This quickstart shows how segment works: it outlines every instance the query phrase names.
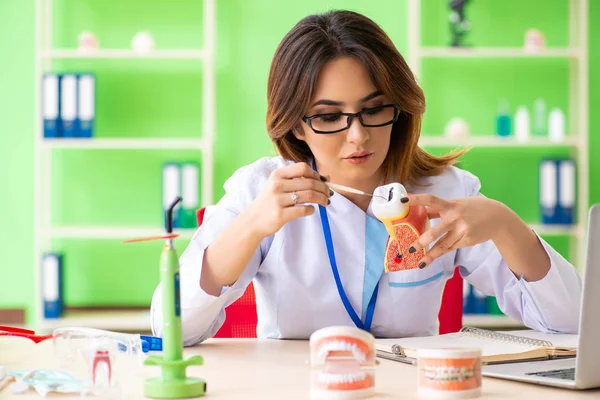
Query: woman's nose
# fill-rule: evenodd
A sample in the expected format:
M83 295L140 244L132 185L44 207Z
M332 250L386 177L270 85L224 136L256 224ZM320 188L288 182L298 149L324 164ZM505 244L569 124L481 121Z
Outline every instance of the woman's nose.
M357 144L361 144L365 142L369 139L369 133L367 129L362 126L358 117L354 117L351 122L347 133L346 140L351 143Z

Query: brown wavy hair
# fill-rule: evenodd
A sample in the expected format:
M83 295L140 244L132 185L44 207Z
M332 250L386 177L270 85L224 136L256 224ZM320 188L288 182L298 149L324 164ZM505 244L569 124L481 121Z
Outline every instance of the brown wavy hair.
M307 144L294 136L293 131L299 132L305 110L309 107L319 72L325 63L339 57L352 56L364 65L377 89L382 91L401 111L398 121L393 125L389 150L383 164L384 173L387 182L393 177L400 182L418 184L421 177L439 175L446 166L455 164L464 151L450 153L438 158L426 152L418 146L423 114L425 110L425 96L405 60L386 33L373 21L363 15L350 11L337 10L308 16L299 21L284 38L277 48L271 64L267 89L268 105L266 122L269 135L280 155L285 159L301 162L309 162L314 157Z

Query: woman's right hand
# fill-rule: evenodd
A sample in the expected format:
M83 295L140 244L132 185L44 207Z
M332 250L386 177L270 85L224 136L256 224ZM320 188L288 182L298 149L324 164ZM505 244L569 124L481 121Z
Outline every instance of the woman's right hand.
M326 206L330 203L329 198L334 192L324 183L327 179L312 169L308 164L301 162L280 168L272 172L264 189L252 203L248 210L251 216L252 225L251 229L263 237L272 235L288 222L297 218L314 214L314 207L310 203Z

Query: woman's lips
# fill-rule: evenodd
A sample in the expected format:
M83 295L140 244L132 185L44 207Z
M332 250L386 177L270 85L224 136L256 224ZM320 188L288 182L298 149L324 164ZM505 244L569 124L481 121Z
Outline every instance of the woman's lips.
M356 156L352 156L344 158L345 161L352 164L361 164L367 162L372 155L374 153L367 153L362 155Z

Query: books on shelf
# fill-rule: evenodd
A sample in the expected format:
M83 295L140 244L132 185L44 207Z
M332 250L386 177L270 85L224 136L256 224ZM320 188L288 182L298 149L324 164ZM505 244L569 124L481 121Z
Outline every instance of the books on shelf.
M186 162L181 166L182 172L181 176L182 204L180 213L181 225L184 228L193 228L197 226L196 211L200 207L199 196L199 164L194 162Z
M64 306L63 297L63 258L62 254L52 253L47 253L42 256L41 263L42 288L43 306L43 312L44 318L50 319L54 319L58 318L62 315Z
M500 309L494 296L487 296L470 284L467 280L463 279L463 315L476 314L480 315L483 314L498 316L504 315Z
M196 210L200 207L199 194L199 163L190 161L188 162L168 162L163 165L162 176L162 197L163 213L177 196L181 196L182 200L176 207L173 214L173 228L194 228L197 226L196 217Z
M570 159L562 159L546 158L540 161L539 168L540 193L539 201L543 224L573 225L574 221L576 198L576 165L574 160Z
M43 123L43 138L89 138L93 136L96 107L95 103L96 91L96 80L95 75L88 73L81 73L77 74L71 73L65 74L45 73L42 78L42 102L41 106Z

